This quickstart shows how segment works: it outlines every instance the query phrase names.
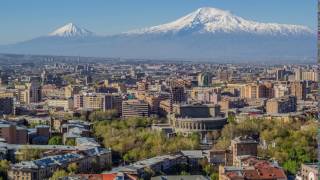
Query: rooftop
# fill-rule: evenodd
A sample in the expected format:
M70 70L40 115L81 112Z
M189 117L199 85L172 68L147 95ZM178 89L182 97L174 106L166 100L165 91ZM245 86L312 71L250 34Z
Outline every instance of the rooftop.
M251 137L243 136L245 137L242 136L241 136L234 138L232 141L232 143L237 143L235 144L240 143L253 143L258 144L258 142Z
M19 163L14 164L10 167L15 168L19 168L19 169L23 168L32 169L36 168L40 168L57 165L59 166L75 160L75 159L79 159L83 157L82 155L73 153L68 153L68 154L52 156L47 157L32 161L23 161Z

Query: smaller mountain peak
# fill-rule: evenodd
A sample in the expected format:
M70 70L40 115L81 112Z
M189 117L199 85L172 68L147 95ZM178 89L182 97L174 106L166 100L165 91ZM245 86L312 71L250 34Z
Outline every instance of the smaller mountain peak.
M86 29L82 28L71 22L72 23L68 23L61 27L49 34L49 36L69 37L79 37L90 36L94 34L90 31Z

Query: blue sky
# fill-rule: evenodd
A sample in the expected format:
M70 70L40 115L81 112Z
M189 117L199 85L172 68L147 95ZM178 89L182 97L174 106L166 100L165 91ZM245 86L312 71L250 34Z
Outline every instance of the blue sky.
M316 20L317 0L0 0L0 44L5 44L30 39L38 36L47 34L57 28L69 22L72 22L77 24L99 34L113 34L138 28L161 24L172 21L201 7L213 7L228 10L239 16L249 19L264 22L273 22L306 25L315 30L317 25Z

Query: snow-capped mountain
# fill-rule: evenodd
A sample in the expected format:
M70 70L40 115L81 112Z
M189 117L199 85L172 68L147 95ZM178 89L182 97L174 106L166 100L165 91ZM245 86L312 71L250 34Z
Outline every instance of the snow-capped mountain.
M306 26L271 23L263 23L250 20L234 15L228 11L207 7L201 8L181 18L166 24L130 31L110 36L99 36L88 30L81 28L74 24L70 23L58 29L46 36L42 36L31 40L0 47L0 53L44 54L57 55L94 56L112 57L135 58L164 58L168 59L172 58L187 59L210 59L219 60L225 62L226 59L237 61L246 60L263 61L267 59L280 60L300 60L308 57L315 58L317 50L316 47L317 37L315 32Z
M131 31L127 32L127 34L146 34L167 33L171 33L188 32L201 34L202 33L247 33L269 35L297 35L310 34L315 33L307 27L299 25L292 25L272 23L262 23L244 19L238 16L234 15L228 11L223 10L209 7L200 8L193 12L175 21L165 24L143 29Z
M82 37L93 36L94 34L94 33L86 29L80 27L73 23L69 23L61 27L50 33L49 34L48 36L67 37Z

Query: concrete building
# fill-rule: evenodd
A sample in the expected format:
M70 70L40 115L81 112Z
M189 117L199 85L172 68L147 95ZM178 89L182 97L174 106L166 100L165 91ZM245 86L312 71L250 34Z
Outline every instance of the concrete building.
M28 132L26 128L19 127L14 124L4 121L0 121L0 138L3 138L7 143L12 144L27 144L28 142Z
M69 99L48 99L46 102L49 107L57 108L61 107L62 108L66 111L72 110L73 108L73 102L74 102L71 98Z
M211 85L212 84L211 80L212 82L212 78L211 74L207 73L199 73L197 77L198 82L198 86L203 87L207 87Z
M306 82L304 81L294 81L296 82L291 82L290 85L290 95L296 96L297 100L305 100L306 98L307 91Z
M258 144L259 143L251 138L245 137L237 137L231 141L231 145L233 160L233 166L239 166L241 162L240 160L242 156L257 156L258 150L257 151Z
M105 100L104 96L103 96L99 94L88 94L84 96L83 97L83 105L84 109L97 110L104 110L105 108Z
M50 131L50 126L46 125L38 125L34 128L36 128L36 132L37 136L49 137L47 138L49 138L51 134Z
M173 112L173 103L172 105L171 100L162 100L161 102L160 100L159 109L159 113L161 116L165 116L164 117Z
M8 172L8 180L19 180L23 179L27 180L38 180L47 179L51 177L56 170L61 169L66 169L69 164L76 163L78 167L77 172L82 173L88 172L92 170L92 166L96 166L102 169L106 168L112 164L111 159L111 151L107 149L95 147L88 150L80 151L82 152L76 152L59 155L44 157L44 158L32 161L23 161L19 163L12 164Z
M170 120L171 124L174 128L176 132L185 133L191 133L196 132L200 133L204 136L205 136L207 132L211 132L217 130L221 130L227 123L227 118L225 117L218 117L198 118L186 118L172 117Z
M210 103L217 104L221 99L221 89L219 88L201 87L195 87L197 88L193 88L191 92L191 96L192 100L199 102L206 103Z
M173 112L177 117L186 118L200 118L215 117L220 115L220 107L219 105L207 104L200 104L194 103L196 104L173 104Z
M274 85L274 97L277 98L278 98L289 95L290 91L289 93L289 87L285 84L278 84Z
M148 117L150 113L149 112L149 108L148 104L143 101L137 100L127 100L122 102L122 116L123 118L134 117Z
M254 99L261 98L270 98L274 97L273 87L273 83L269 82L271 81L267 81L263 83L253 83L245 84L245 85L241 87L241 91L240 96L242 98Z
M177 155L166 155L158 156L136 162L132 164L124 166L120 166L116 168L114 168L110 171L104 172L101 174L119 173L119 172L137 175L140 179L145 179L148 174L148 172L146 172L146 169L150 169L155 172L157 173L164 172L169 172L175 167L178 165L187 163L187 158L180 154L175 154Z
M311 81L318 82L319 78L319 75L317 70L312 69L310 70L306 70L296 69L295 72L295 80L298 81Z
M219 105L187 104L181 105L176 103L173 108L173 113L168 116L170 125L174 130L176 132L184 134L197 133L200 135L200 139L209 144L211 140L206 137L211 132L215 131L219 131L223 128L226 123L227 125L227 119L224 115L220 113L220 107Z
M300 170L301 176L301 180L318 180L319 176L318 166L315 162L314 164L302 164L301 167L301 172Z
M269 162L263 160L259 160L254 157L250 157L245 160L244 160L242 165L240 166L219 166L219 180L247 180L245 179L260 180L264 179L267 180L287 180L287 177L283 169Z
M27 88L26 85L15 85L15 90L17 101L21 104L29 104L30 102L30 92Z
M206 177L202 175L164 175L160 176L152 177L151 180L210 180L210 178L208 177Z
M173 86L172 88L171 86L170 92L171 98L170 96L171 102L172 103L183 103L187 102L187 95L185 91L185 88L182 86Z
M1 114L10 115L8 114L14 115L15 113L15 104L14 97L0 97L0 114Z
M106 110L115 109L119 112L121 112L121 108L122 98L119 94L99 93L84 93L80 94L74 95L74 108L76 109L89 110L100 110L104 111Z
M207 152L208 155L207 156L208 162L214 165L223 165L225 166L232 165L232 153L229 149L227 150L212 149Z
M159 114L160 108L160 102L162 101L170 98L170 94L166 93L150 93L146 94L145 98L142 99L148 104L150 109L150 113L155 114Z
M245 101L242 99L238 97L223 97L219 103L220 106L222 111L228 111L229 109L238 108L243 108L245 105Z
M297 103L296 97L292 96L283 96L285 97L269 99L266 104L266 112L269 114L287 113L291 112L295 112L297 108L296 109Z
M27 88L27 89L29 92L29 103L37 103L41 101L41 84L39 82L35 81L26 84Z
M48 85L43 85L41 89L41 95L43 99L50 98L64 98L64 89L62 88L60 88L53 84L46 84Z
M249 83L251 84L246 84L245 86L241 88L241 96L242 98L246 98L253 99L266 97L266 86L262 84L258 83Z

